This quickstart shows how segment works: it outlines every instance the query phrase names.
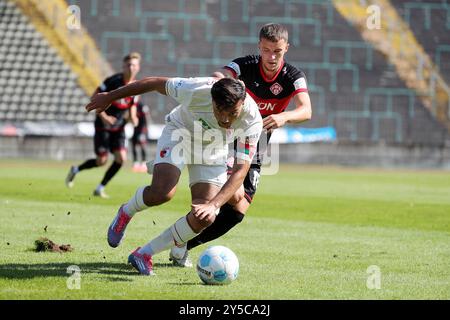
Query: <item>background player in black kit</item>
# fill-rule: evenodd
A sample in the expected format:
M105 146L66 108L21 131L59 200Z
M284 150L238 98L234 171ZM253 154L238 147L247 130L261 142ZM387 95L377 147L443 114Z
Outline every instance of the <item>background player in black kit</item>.
M260 139L270 139L270 135L273 130L283 126L288 123L299 123L311 119L311 104L308 92L305 74L300 70L284 61L284 57L289 47L287 30L283 25L270 23L262 27L260 31L258 48L261 55L251 55L238 58L213 75L237 78L245 83L247 93L256 101L263 119L264 128ZM182 266L192 266L188 258L188 250L207 242L214 240L227 232L237 224L241 222L252 201L255 194L259 180L261 165L260 158L256 155L257 162L251 165L250 169L244 181L243 188L226 204L221 209L213 224L208 227L199 235L188 242L186 246L171 248L170 259L176 264ZM295 109L291 111L284 111L292 99L295 105ZM259 150L262 155L264 150Z
M66 178L66 184L70 189L73 185L73 181L77 173L81 171L105 165L108 159L108 153L111 152L114 156L114 161L108 169L99 185L98 185L92 195L104 198L108 197L104 190L108 182L115 176L127 159L127 153L125 145L125 134L124 127L129 119L135 127L138 121L136 115L136 109L137 97L128 97L113 102L106 111L96 115L95 124L94 146L96 158L86 160L80 165L71 167ZM106 79L95 92L94 95L99 92L109 92L134 81L140 69L140 54L135 52L124 57L123 62L123 72L114 75Z
M136 106L136 113L138 121L138 125L134 129L133 135L131 139L131 143L133 160L133 166L132 170L135 172L147 172L146 162L147 160L146 145L147 147L148 136L147 117L149 113L149 107L141 102L139 101ZM138 153L140 150L140 162Z

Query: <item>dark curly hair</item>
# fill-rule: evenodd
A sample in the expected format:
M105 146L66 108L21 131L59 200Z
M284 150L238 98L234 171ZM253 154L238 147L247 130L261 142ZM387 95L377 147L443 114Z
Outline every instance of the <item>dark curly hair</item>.
M218 109L225 110L234 106L238 103L239 100L245 100L246 94L245 87L241 81L231 78L223 78L218 81L214 83L211 89L211 96Z

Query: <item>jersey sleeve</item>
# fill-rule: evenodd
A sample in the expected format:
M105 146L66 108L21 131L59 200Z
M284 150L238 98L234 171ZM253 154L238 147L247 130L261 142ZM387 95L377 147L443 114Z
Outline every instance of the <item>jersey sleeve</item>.
M254 156L257 150L257 146L262 129L262 125L254 124L242 135L238 135L237 139L236 158L238 159L238 163L244 161L252 162Z
M188 105L192 97L192 90L195 85L195 81L191 78L180 78L170 78L166 83L166 91L167 95L175 99L178 103Z
M189 106L193 100L197 102L200 100L204 102L208 102L211 103L211 87L218 79L211 77L192 77L190 78L170 78L166 83L166 94L171 97L175 99L178 103L187 106Z
M244 121L245 125L245 129L240 132L236 134L237 145L236 152L236 158L240 161L247 161L251 162L257 150L258 143L263 127L263 123L262 118L254 101L252 101L253 107L246 120Z
M224 68L232 72L234 78L240 78L243 73L245 74L246 65L249 63L247 62L253 58L250 56L245 56L247 57L242 57L234 59L234 60L227 64Z
M102 82L98 88L98 91L101 92L105 92L109 91L106 89L108 88L106 83L106 79L104 82Z
M100 84L99 88L98 86L98 91L101 92L108 92L114 89L113 86L113 80L114 76L112 76L107 78Z
M295 70L297 71L293 74L293 82L294 90L293 95L296 95L297 93L304 92L308 92L308 90L306 76L303 71L299 70Z

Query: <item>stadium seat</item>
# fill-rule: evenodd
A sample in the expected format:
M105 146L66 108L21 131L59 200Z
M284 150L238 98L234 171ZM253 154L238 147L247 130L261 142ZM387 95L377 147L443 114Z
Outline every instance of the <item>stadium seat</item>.
M95 39L111 62L116 66L125 44L141 49L146 63L142 65L141 75L160 73L183 76L191 76L193 71L205 74L229 62L233 57L256 52L257 30L264 22L277 21L286 24L290 32L291 46L286 57L288 61L305 71L313 100L314 116L305 126L316 126L324 123L336 127L340 140L368 140L376 141L385 133L395 140L410 141L413 126L398 125L398 117L409 117L406 121L420 125L423 131L443 131L432 118L420 113L411 113L408 103L392 109L386 107L380 111L379 119L371 123L363 101L370 101L369 106L378 106L370 92L373 88L387 93L379 100L402 99L397 95L398 89L407 89L388 61L362 39L361 34L336 11L332 1L293 0L289 1L265 1L263 6L256 6L250 1L248 10L243 10L243 4L225 0L218 5L209 3L201 13L183 12L182 18L173 19L174 14L180 13L182 1L167 2L164 8L150 8L146 1L133 1L135 8L126 12L126 16L111 16L111 24L99 24L97 14L83 14L83 24ZM50 92L57 93L59 110L71 111L66 117L69 122L91 119L93 115L85 113L81 106L90 93L85 93L77 82L77 77L42 36L16 7L13 2L0 0L0 61L0 86L6 86L5 91L13 83L25 89L17 96L30 95L29 104L41 104L41 95L52 96ZM397 0L391 2L411 28L418 40L433 59L439 63L443 76L450 80L450 63L446 62L450 54L444 46L450 44L450 32L448 23L449 7L442 1L429 1ZM163 124L163 116L175 105L172 101L150 94L147 101L155 108L151 118ZM13 98L0 96L0 103ZM430 27L440 31L437 38ZM431 14L433 18L427 22L426 14ZM158 19L159 27L153 23L154 17ZM205 54L197 59L189 58L199 56L199 51ZM373 126L379 126L378 130L368 131ZM1 83L2 79L11 79L9 83ZM133 19L143 23L130 24ZM54 104L54 100L50 99L49 104ZM12 90L13 97L18 95Z

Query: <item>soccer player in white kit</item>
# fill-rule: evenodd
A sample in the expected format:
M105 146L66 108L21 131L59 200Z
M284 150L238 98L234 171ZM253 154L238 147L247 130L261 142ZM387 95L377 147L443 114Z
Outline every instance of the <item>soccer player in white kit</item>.
M262 129L262 119L257 106L251 97L246 95L244 83L238 80L229 78L219 79L210 77L196 78L181 78L149 77L107 93L100 93L94 96L86 107L87 111L94 110L98 113L107 109L112 102L123 97L142 94L146 92L155 91L172 97L180 104L166 116L166 125L158 141L151 185L139 188L131 199L120 207L108 230L108 244L116 248L122 241L126 227L136 212L167 202L174 196L182 169L187 166L189 173L189 179L192 201L190 212L181 218L155 238L129 255L128 260L142 275L153 275L152 256L174 246L182 246L208 226L213 223L220 207L228 201L239 189L244 197L242 184L251 164ZM227 168L228 142L238 139L236 160L231 173L227 181Z

